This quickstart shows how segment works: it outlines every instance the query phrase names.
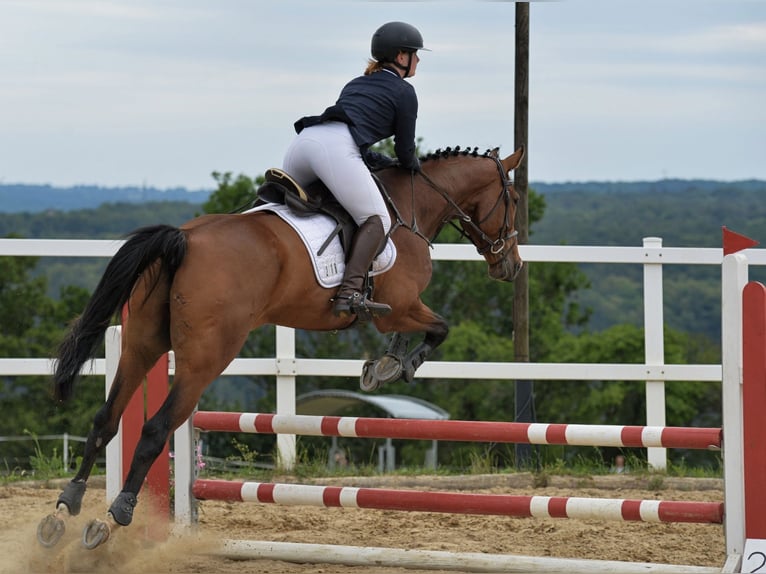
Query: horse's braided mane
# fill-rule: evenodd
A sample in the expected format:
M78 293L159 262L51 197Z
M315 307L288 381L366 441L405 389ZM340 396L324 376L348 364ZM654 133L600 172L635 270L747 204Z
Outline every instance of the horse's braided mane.
M482 154L478 154L478 147L462 149L459 145L454 148L448 147L443 150L440 148L433 152L432 152L425 156L420 158L423 161L443 158L460 156L485 157L489 157L492 150L488 149Z

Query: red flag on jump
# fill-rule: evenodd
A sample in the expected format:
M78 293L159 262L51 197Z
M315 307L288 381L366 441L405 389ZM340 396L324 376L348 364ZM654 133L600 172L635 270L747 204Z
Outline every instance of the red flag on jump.
M729 230L723 225L722 230L724 256L758 245L759 242L745 236Z

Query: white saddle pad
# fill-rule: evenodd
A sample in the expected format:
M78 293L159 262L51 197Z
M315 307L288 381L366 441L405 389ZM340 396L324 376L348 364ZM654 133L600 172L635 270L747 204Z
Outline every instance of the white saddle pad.
M244 212L267 211L273 212L286 222L296 231L306 247L311 259L317 280L322 287L330 288L338 286L342 279L345 267L345 257L340 240L336 234L321 255L317 253L335 227L335 222L328 216L321 214L305 217L297 216L285 205L269 203ZM373 262L371 275L379 275L389 270L394 264L396 257L396 249L390 237L384 249Z

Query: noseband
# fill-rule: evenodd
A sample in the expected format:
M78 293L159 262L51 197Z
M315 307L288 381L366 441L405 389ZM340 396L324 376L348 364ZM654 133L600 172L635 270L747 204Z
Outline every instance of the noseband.
M506 250L506 244L518 235L518 230L511 231L513 224L509 218L509 205L512 200L510 191L512 183L507 177L501 161L493 155L484 156L495 161L502 183L502 189L494 205L484 218L476 222L442 189L437 185L423 172L419 172L426 182L436 191L453 207L460 221L460 226L456 226L451 220L444 223L450 223L460 231L461 236L470 238L465 230L466 226L470 227L483 242L481 247L475 243L478 253L483 256L489 251L494 255L503 254ZM497 239L490 238L479 226L487 221L501 204L501 200L504 207L504 222Z

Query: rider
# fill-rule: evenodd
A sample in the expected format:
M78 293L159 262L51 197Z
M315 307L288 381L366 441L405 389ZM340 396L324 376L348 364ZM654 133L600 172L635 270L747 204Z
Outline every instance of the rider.
M334 315L344 317L367 312L375 316L385 316L391 312L391 307L368 299L364 291L364 280L373 260L384 244L391 225L388 209L369 170L398 164L404 169L419 170L420 164L416 154L415 133L418 103L414 87L403 79L414 76L419 61L418 50L425 50L420 32L412 25L402 22L390 22L383 25L374 33L371 43L372 56L363 75L352 80L344 86L335 105L328 108L319 116L303 117L295 123L297 135L285 153L283 167L300 185L305 186L319 179L328 187L336 199L350 214L358 226L350 248L341 285L332 301ZM394 135L397 160L371 151L369 146Z

